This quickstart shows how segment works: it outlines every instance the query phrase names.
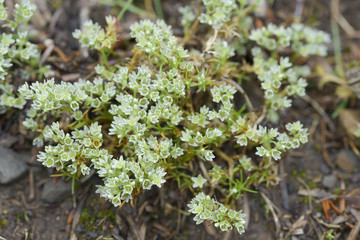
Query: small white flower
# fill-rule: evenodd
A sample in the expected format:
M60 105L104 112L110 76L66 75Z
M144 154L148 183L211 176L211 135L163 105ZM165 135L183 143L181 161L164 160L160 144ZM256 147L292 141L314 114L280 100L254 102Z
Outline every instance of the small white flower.
M198 175L198 177L191 177L191 179L193 182L193 188L198 188L196 187L203 188L204 183L207 181L202 175Z

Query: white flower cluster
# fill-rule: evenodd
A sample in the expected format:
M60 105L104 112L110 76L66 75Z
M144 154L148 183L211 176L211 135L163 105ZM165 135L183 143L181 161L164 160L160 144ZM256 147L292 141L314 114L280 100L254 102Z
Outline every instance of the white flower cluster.
M216 57L219 59L220 63L222 63L226 62L229 58L234 56L235 54L235 48L230 45L229 45L227 41L223 41L217 40L214 45L214 52L216 53Z
M182 154L181 149L178 153L179 148L173 145L171 140L167 139L159 142L156 137L151 136L150 138L140 140L136 142L131 139L128 145L128 150L132 150L135 154L134 156L127 156L125 160L122 155L118 160L109 157L99 159L99 161L94 162L94 166L98 171L99 176L103 178L104 184L103 186L98 186L97 192L103 197L111 201L116 206L120 205L123 201L129 201L133 195L133 191L148 190L154 185L158 186L160 188L165 181L164 177L166 174L165 169L161 165L161 160L170 157L176 158Z
M214 222L215 227L219 228L223 231L227 231L231 230L234 226L240 234L244 233L245 229L244 224L245 226L245 214L243 214L241 210L239 211L235 211L231 209L227 209L224 205L216 201L203 193L200 193L194 197L188 205L190 212L197 215L194 217L194 221L196 221L196 224L199 224L206 220Z
M247 171L251 171L253 168L252 164L251 163L251 158L250 158L245 155L239 160L239 162L243 168Z
M86 110L90 108L101 108L111 100L115 94L115 88L114 83L108 82L104 82L102 78L97 78L92 81L87 80L87 81L80 79L76 83L65 82L61 82L61 84L55 84L54 79L46 80L44 83L36 82L30 86L26 83L19 88L19 93L24 99L33 100L31 107L27 114L28 118L25 120L24 124L27 128L35 130L37 128L37 124L34 118L38 117L50 111L70 112L76 120L80 120L83 115L82 109Z
M264 52L258 47L252 48L252 54L254 58L254 70L261 82L261 86L264 91L265 103L269 110L267 116L270 121L277 122L279 116L275 111L290 107L292 103L290 96L304 96L307 83L303 77L309 76L310 71L309 67L305 66L301 67L292 65L288 57L281 57L279 61L273 57L266 58ZM275 51L281 48L291 47L294 52L294 57L301 56L307 56L316 54L322 56L326 56L326 48L325 43L330 43L330 37L327 33L307 27L301 24L293 24L289 27L277 26L272 23L267 26L251 31L249 38L268 50Z
M165 24L164 20L159 20L155 23L149 20L142 20L141 22L133 24L130 28L131 30L131 36L136 39L137 45L140 49L144 51L150 56L155 56L160 65L169 64L173 68L179 68L182 70L192 71L194 66L190 63L183 60L188 56L187 50L184 50L182 46L177 43L177 39L173 35L171 31L171 27Z
M166 181L165 176L173 177L171 170L185 167L187 162L197 157L206 161L212 161L213 169L209 171L209 184L220 184L240 195L246 183L239 179L235 181L240 186L234 187L234 179L229 178L227 170L217 165L216 157L222 157L220 148L234 136L240 146L252 145L257 146L256 154L261 158L278 160L285 151L294 148L307 141L307 132L299 122L287 124L286 128L289 133L281 133L276 129L268 129L262 126L254 125L254 119L246 118L241 110L235 110L233 101L237 89L227 84L213 80L200 69L195 72L191 61L185 61L188 54L177 42L170 29L163 21L153 22L146 20L131 26L131 35L136 39L138 48L133 55L146 53L144 59L138 56L134 57L136 63L109 69L103 65L96 66L95 71L100 76L92 80L80 80L74 83L64 82L56 84L54 79L47 80L42 83L37 82L31 85L26 83L18 89L22 98L33 101L23 125L42 134L33 141L38 145L43 145L44 140L52 144L45 147L45 151L39 154L39 159L46 167L54 167L76 177L88 174L93 167L105 184L97 187L97 192L117 206L127 202L143 190L151 189L155 185L159 187ZM244 214L231 210L200 192L189 204L190 212L196 214L194 219L198 224L208 219L225 232L235 227L240 233L244 232ZM282 94L303 94L304 85L298 78L302 69L293 67L285 57L278 62L270 59L261 65L255 58L256 70L266 90L275 92L279 90L286 73L289 83ZM99 39L105 39L108 33L101 29L97 24L89 23L86 32L79 31L75 33L83 44L102 51L103 47ZM224 42L217 42L214 47L221 59L227 59L234 54L233 49ZM251 159L244 156L234 166L234 175L239 176L237 170L253 171L256 167L252 165ZM196 91L201 91L212 99L199 106L191 102ZM193 181L193 188L202 188L207 180L201 175L187 179ZM69 132L60 129L58 122L48 125L50 120L56 122L60 118L65 119ZM103 147L103 134L112 145ZM96 31L102 31L104 36L97 38ZM136 62L136 58L141 58L141 65ZM216 1L226 4L234 1Z
M14 88L12 84L8 82L5 78L9 73L9 69L13 66L14 63L24 62L34 67L38 64L40 55L36 45L28 41L27 24L37 7L28 0L22 0L21 4L16 3L13 15L14 20L8 20L7 12L3 0L0 0L0 20L7 22L1 27L10 27L14 34L8 33L2 33L0 36L0 113L5 111L6 108L13 107L21 109L26 102L23 98L17 97L14 93ZM51 74L47 66L42 69L46 75Z
M306 77L311 72L307 66L301 67L293 66L288 57L281 57L279 63L275 58L264 59L264 53L258 48L253 48L252 51L254 58L254 70L261 82L261 86L264 91L265 103L269 108L271 110L275 111L290 107L293 103L289 97L294 96L305 96L305 89L307 85L307 81L302 77Z
M223 25L226 22L230 20L230 15L231 17L232 12L237 6L234 0L205 0L201 1L203 2L205 9L205 13L200 13L202 14L198 17L201 23L205 23L212 26L215 29L220 29Z
M102 29L98 23L93 23L92 20L85 22L83 31L76 29L73 33L73 37L79 40L82 46L92 49L102 50L103 49L111 49L113 44L116 42L116 18L112 16L107 16L106 21L107 25L106 30Z
M249 38L252 40L257 42L257 44L270 50L275 50L281 47L291 47L293 51L298 53L301 56L317 55L324 56L327 54L326 47L323 43L330 43L330 36L325 32L308 27L301 24L293 24L289 27L277 26L273 24L269 24L268 26L260 28L261 29L252 30Z
M293 123L286 124L286 128L290 134L283 133L279 133L277 129L274 128L268 129L262 126L254 127L256 126L251 126L247 120L240 116L232 126L231 131L235 134L240 134L235 136L237 140L237 144L241 146L247 146L249 141L260 143L263 145L256 148L258 150L255 154L261 157L277 160L281 159L281 153L291 149L295 149L299 147L301 142L303 144L308 141L307 133L307 129L304 129L302 124L298 121ZM251 169L251 165L249 165L249 160L245 158L240 160L241 164L248 170Z
M185 5L187 6L180 7L178 10L179 12L182 16L181 21L181 25L186 29L188 29L193 21L196 19L196 16L193 11L191 7L192 6Z
M127 87L132 93L139 93L139 97L134 97L134 94L122 92L117 95L116 99L119 103L118 105L112 104L109 111L114 116L114 120L111 125L110 134L117 135L120 141L131 132L135 133L132 137L137 138L141 136L149 126L158 124L165 121L170 126L177 125L183 118L183 112L177 103L176 99L185 97L185 84L178 78L177 69L171 69L156 76L156 79L152 79L149 69L145 67L139 67L136 73L134 70L131 74L127 74L129 69L125 68L119 69L120 73L114 75L114 81L119 84L123 88Z
M230 114L233 109L233 105L232 101L236 92L235 88L229 85L225 84L220 84L220 86L216 86L212 87L210 91L212 95L213 101L216 103L221 103L221 105L219 109L219 111L213 110L208 113L208 117L211 121L212 120L216 118L221 119L219 120L224 121L229 118Z
M71 174L78 174L87 175L90 171L89 164L98 162L100 158L108 156L106 149L100 149L102 142L101 126L96 123L91 124L89 128L85 126L83 130L75 130L69 134L60 129L58 122L54 122L51 126L46 126L44 130L44 139L58 144L56 146L48 145L45 148L45 152L40 152L38 156L38 161L42 162L43 165L47 167L54 167L58 170L65 170Z

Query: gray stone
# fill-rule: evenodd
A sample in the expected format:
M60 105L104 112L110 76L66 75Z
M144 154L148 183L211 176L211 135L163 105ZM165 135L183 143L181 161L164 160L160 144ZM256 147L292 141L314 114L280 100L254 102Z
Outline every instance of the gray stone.
M60 180L55 183L51 181L46 182L43 189L42 194L42 200L49 203L58 203L64 200L70 196L71 196L71 182L64 182Z
M26 163L21 159L25 158L16 153L10 149L0 148L0 183L2 184L6 184L10 183L14 181L23 175L28 169L28 167Z
M331 169L328 167L329 166L324 163L321 163L320 168L321 173L325 174L326 175L330 174L331 173Z
M323 186L328 188L329 189L333 189L338 181L337 177L334 175L328 175L323 178L322 183Z
M342 149L338 154L336 158L336 165L342 170L349 173L357 172L360 166L360 160L353 151Z

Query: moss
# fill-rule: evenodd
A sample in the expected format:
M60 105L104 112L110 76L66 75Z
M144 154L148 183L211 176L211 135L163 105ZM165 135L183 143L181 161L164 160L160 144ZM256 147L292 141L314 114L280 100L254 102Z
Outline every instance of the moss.
M0 224L1 228L2 228L6 227L7 223L7 221L4 217L4 219L1 219Z

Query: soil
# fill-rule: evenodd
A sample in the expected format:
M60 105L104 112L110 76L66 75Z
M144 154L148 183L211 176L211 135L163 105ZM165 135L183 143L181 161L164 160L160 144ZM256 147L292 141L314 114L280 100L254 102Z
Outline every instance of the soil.
M360 219L355 219L353 211L359 211L359 202L358 193L348 194L360 187L360 158L355 154L353 161L341 162L337 154L342 151L352 152L347 135L341 128L339 119L329 119L334 126L334 130L315 107L316 103L324 110L326 115L331 116L341 100L335 93L335 84L327 84L321 91L317 86L319 78L311 78L308 90L309 99L295 99L293 109L282 112L280 126L289 121L299 120L310 130L309 143L285 156L279 163L278 173L279 181L276 185L260 185L255 189L258 193L247 193L237 201L237 209L243 209L248 215L247 230L242 236L235 231L224 233L214 228L212 224L207 223L196 225L192 217L180 210L186 208L190 195L187 191L179 191L175 183L166 184L163 188L145 192L132 203L135 207L127 204L120 208L116 208L96 194L94 185L100 184L100 180L94 177L82 182L72 196L60 202L47 203L41 198L45 182L65 181L63 178L51 178L52 171L45 168L35 160L38 149L32 147L30 138L20 134L23 113L0 115L1 144L15 136L17 140L11 147L14 151L29 155L27 163L30 169L26 175L11 184L0 185L0 239L42 239L46 240L77 239L245 239L324 239L324 233L332 230L336 239L349 239L350 232L359 225ZM32 25L38 32L38 37L34 40L41 45L46 38L53 40L59 51L52 54L45 63L50 64L55 70L57 77L76 73L83 77L87 74L87 67L96 63L97 55L90 51L86 58L77 41L72 36L72 32L80 26L81 14L88 10L90 19L103 23L106 15L116 13L115 9L98 3L84 0L68 1L56 1L36 0L40 10L39 17L32 21ZM275 0L273 4L269 4L262 22L290 23L294 17L296 4L302 4L304 9L302 18L304 23L331 32L330 24L331 14L329 1L295 1ZM339 10L355 30L360 29L359 13L360 3L355 0L340 1ZM175 26L173 32L181 37L181 30L176 9L188 1L162 1L162 7L166 21ZM351 36L340 27L344 58L359 60L353 51L359 52L359 34ZM141 17L126 12L122 25L123 31L119 37L131 44L128 27ZM314 69L318 63L332 68L334 64L332 46L330 45L329 58L312 58L308 61ZM343 213L337 213L331 207L328 218L324 211L325 199L330 199L338 208L344 198L348 199ZM118 53L124 57L131 56L130 48L119 48ZM359 108L359 101L354 99L348 104L348 108ZM134 1L142 8L141 1ZM46 24L39 24L41 17ZM71 61L63 61L68 57Z

